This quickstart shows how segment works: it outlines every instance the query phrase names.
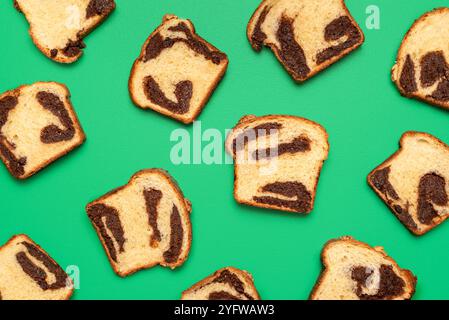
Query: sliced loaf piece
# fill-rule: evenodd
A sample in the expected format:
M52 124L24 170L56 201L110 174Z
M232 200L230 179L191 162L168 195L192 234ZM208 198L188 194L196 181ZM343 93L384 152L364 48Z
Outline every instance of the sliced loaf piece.
M227 267L217 271L213 274L202 280L183 292L181 299L184 300L260 300L260 297L254 285L253 277L247 272L231 267Z
M313 290L310 296L310 300L409 300L414 295L417 280L413 273L408 270L400 268L395 261L386 254L382 247L371 247L364 243L357 241L350 237L342 237L342 238L329 241L324 247L322 251L321 257L323 265L323 269Z
M449 40L449 8L444 7L428 12L415 21L411 28L407 33L400 47L397 57L397 61L392 70L392 79L397 86L401 94L407 97L418 99L437 106L449 109L449 48L447 44Z
M190 218L191 204L184 196L174 180L170 177L166 171L159 169L147 169L134 174L128 184L112 191L87 205L86 210L108 256L114 271L121 276L126 276L142 269L150 268L159 264L173 269L183 264L187 258L190 248L192 236Z
M306 80L337 61L361 45L364 41L364 35L360 28L349 12L343 0L263 0L249 22L247 29L247 36L254 50L260 51L264 45L270 48L294 80L301 82Z
M427 133L407 132L400 138L400 149L368 175L368 183L402 223L413 233L417 235L422 235L436 227L449 217L449 146Z
M226 141L226 151L234 157L235 170L234 196L237 202L253 206L302 213L308 213L312 211L314 203L317 185L322 166L328 155L329 146L327 133L323 127L309 120L293 116L277 115L270 115L261 117L249 116L243 117L229 135Z
M144 109L148 108L187 124L193 122L201 111L223 76L227 68L228 60L226 55L197 35L191 21L182 19L172 15L165 15L162 23L149 37L143 45L140 55L134 63L129 80L129 90L131 98L136 105Z
M35 243L26 235L16 235L9 240L4 246L0 247L0 300L66 300L70 298L73 292L73 285L72 281L61 267L39 246Z
M17 9L24 14L30 25L29 31L34 43L39 49L43 53L49 58L60 63L71 63L79 59L82 54L82 49L86 47L82 39L89 33L109 15L115 8L115 0L14 0L14 4Z
M70 93L65 85L53 82L40 82L30 85L25 85L0 95L0 157L12 175L19 179L26 179L49 164L67 153L84 142L85 136L70 101Z

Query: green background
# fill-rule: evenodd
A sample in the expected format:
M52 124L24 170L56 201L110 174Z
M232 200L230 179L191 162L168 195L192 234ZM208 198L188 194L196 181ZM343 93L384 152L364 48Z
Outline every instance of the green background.
M295 84L268 49L257 55L250 47L245 32L247 23L260 0L116 0L117 10L86 39L85 54L78 62L67 66L52 62L39 52L30 39L26 19L13 8L12 0L0 3L0 92L37 81L58 81L66 84L71 91L72 101L87 136L86 144L26 181L18 181L11 177L4 166L0 166L0 242L4 243L15 233L26 233L45 248L62 266L77 265L81 271L80 289L75 292L73 299L178 299L182 291L219 268L230 265L248 270L253 274L257 287L263 299L306 299L320 272L320 250L327 240L346 234L373 245L381 245L402 267L411 269L418 277L415 299L449 299L449 274L445 271L449 266L449 222L420 238L411 235L367 186L366 177L370 171L397 150L399 138L407 130L425 131L449 143L449 115L446 111L401 97L390 79L390 71L402 38L415 19L428 10L445 5L448 1L396 0L346 0L348 7L365 32L366 41L362 47L338 63L302 85ZM192 20L199 34L229 55L230 63L227 73L200 117L203 129L215 128L221 131L233 127L241 116L248 114L262 115L275 113L298 115L318 122L328 130L331 149L320 178L314 211L308 217L237 205L233 198L233 165L175 165L170 162L171 132L178 128L193 129L151 111L138 109L130 101L127 86L130 69L146 38L159 25L165 13L172 13ZM114 274L84 209L87 203L115 187L125 184L135 171L153 167L164 167L174 176L193 205L193 241L189 258L183 266L173 271L160 267L142 271L123 280ZM381 16L381 30L368 30L365 25L367 5L379 5Z

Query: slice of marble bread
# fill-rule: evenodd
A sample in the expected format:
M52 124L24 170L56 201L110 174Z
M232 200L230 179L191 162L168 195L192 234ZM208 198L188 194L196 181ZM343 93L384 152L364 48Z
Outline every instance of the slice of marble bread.
M70 93L65 85L53 82L38 82L31 85L25 85L13 90L8 91L0 95L0 157L12 175L19 179L26 179L49 164L72 150L84 142L85 136L74 110L70 101Z
M436 227L449 217L449 183L449 146L427 133L407 132L401 137L399 150L369 174L367 179L368 183L402 223L413 233L417 235L422 235Z
M0 300L66 300L70 298L73 292L73 285L72 281L61 267L39 246L35 243L26 235L16 235L9 240L4 246L0 247Z
M180 19L173 15L165 15L162 23L149 37L144 44L140 54L133 66L129 81L129 90L131 98L136 105L144 109L150 109L187 124L192 122L197 118L226 71L228 64L228 57L222 52L196 34L194 26L190 20Z
M407 97L418 99L437 106L449 109L449 48L447 44L449 40L449 8L439 8L425 14L415 21L403 40L398 53L396 63L392 70L392 79L397 86L401 94Z
M349 12L343 0L263 0L251 18L247 28L247 36L254 50L260 51L264 45L270 48L294 80L302 82L308 79L337 61L364 43L364 34Z
M227 267L217 271L213 274L202 280L183 292L181 299L184 300L260 300L260 297L254 285L253 277L247 272L231 267Z
M115 2L111 0L14 0L14 4L17 9L24 14L30 26L29 32L33 41L40 51L49 58L60 63L72 63L79 59L82 54L82 50L85 46L83 39L115 9Z
M415 291L417 279L409 270L401 269L393 259L386 254L382 247L371 247L350 237L342 237L342 238L329 241L323 248L321 256L323 269L310 296L310 300L406 300L411 299Z
M159 169L147 169L136 173L125 186L116 189L87 205L86 210L107 254L114 271L120 276L126 276L142 269L146 269L158 265L173 268L182 265L187 258L190 248L192 236L190 218L191 204L183 195L176 183L166 171Z
M293 116L279 115L260 116L244 116L226 138L226 151L233 156L235 168L234 196L237 202L253 206L302 213L309 213L313 209L317 185L323 163L327 158L329 149L328 136L324 128L318 124L306 119Z

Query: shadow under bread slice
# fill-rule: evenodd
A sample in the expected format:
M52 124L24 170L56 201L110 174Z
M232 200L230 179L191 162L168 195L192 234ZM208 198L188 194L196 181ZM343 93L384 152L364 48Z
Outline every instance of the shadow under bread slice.
M331 240L325 244L321 254L323 268L309 298L312 300L406 300L411 299L415 291L417 279L409 270L401 269L393 259L386 254L382 247L373 247L349 237L342 237L342 238Z
M229 134L226 140L226 151L233 156L235 177L234 186L234 196L237 202L253 206L292 212L305 213L310 213L313 209L317 186L322 166L328 155L329 147L327 134L324 128L318 124L306 119L293 116L280 115L257 116L244 116Z
M190 218L191 204L183 195L176 183L166 171L159 169L148 169L137 172L125 186L115 189L87 205L86 211L101 241L115 272L121 276L126 276L142 269L150 268L158 264L173 269L183 264L187 258L190 248L192 236Z
M264 45L272 49L277 58L295 81L302 82L323 70L360 46L364 41L364 35L360 28L349 12L343 0L263 0L249 21L247 29L247 36L254 51L261 51Z
M436 227L449 217L449 187L447 182L449 178L449 146L429 134L409 131L401 137L399 150L369 174L367 179L368 183L402 223L413 233L417 235L422 235Z
M30 26L29 32L33 41L41 52L54 61L61 63L72 63L79 59L85 46L83 39L104 20L115 8L115 2L112 0L56 0L14 0L14 4L17 9L24 14Z
M173 15L165 15L161 24L149 37L144 44L140 54L133 66L129 81L129 90L131 98L138 107L145 109L150 109L187 124L192 122L196 119L223 76L228 66L228 57L197 34L191 20L181 19Z
M449 110L449 49L448 45L449 39L449 8L443 7L427 12L414 22L412 26L404 38L399 49L396 63L392 70L392 78L402 95L410 98L414 98Z
M62 268L39 246L35 243L26 235L16 235L0 248L0 300L66 300L70 298L73 292L73 284L71 280Z
M231 267L227 267L217 271L213 274L202 280L183 292L181 299L184 300L260 300L260 297L254 285L253 277L247 272Z
M70 93L65 85L53 82L38 82L31 85L25 85L13 90L8 91L0 95L0 157L11 174L18 179L26 179L49 164L72 150L84 142L85 136L74 110L70 101Z

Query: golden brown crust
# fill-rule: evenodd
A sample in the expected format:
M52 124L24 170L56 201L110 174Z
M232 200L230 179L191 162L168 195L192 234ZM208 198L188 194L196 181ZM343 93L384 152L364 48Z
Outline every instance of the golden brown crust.
M226 140L226 149L229 154L233 155L232 151L229 147L231 144L230 139L232 135L232 132L249 124L256 121L260 121L262 119L267 121L267 122L278 119L280 117L284 119L287 118L303 121L319 128L325 136L328 151L330 147L328 139L328 134L326 130L319 124L311 120L300 117L288 115L267 115L258 117L253 115L244 115L239 121L235 127L230 131ZM252 201L246 201L238 197L236 191L237 182L238 178L237 171L238 164L234 163L234 197L237 202L242 204L269 209L277 210L286 212L299 213L292 209L285 207L280 207L268 204L260 203L256 203ZM300 213L303 215L307 215L313 210L315 201L318 182L320 177L322 168L327 157L326 155L326 159L321 162L315 182L312 194L311 207L310 212Z
M162 175L176 192L179 202L184 205L184 207L188 215L184 217L189 229L183 232L187 235L187 247L186 252L190 251L192 239L192 227L189 214L191 213L191 202L185 198L177 183L170 174L165 169L153 168L149 169L140 170L131 177L127 184L114 189L86 205L86 212L88 212L88 208L106 199L110 196L113 195L132 184L134 180L142 174L154 174L156 173ZM115 263L111 256L104 240L100 233L99 229L93 222L92 224L95 230L107 255L109 261L115 273L121 277L125 277L141 270L148 269L158 265L167 266L173 269L183 264L189 256L187 255L180 259L178 259L176 263L167 264L163 262L158 262L150 264L146 264L126 272L121 272L116 268Z
M360 33L361 37L360 41L355 45L343 51L337 56L324 62L317 66L312 70L309 73L306 78L300 78L283 64L279 51L275 44L270 43L263 44L268 47L272 50L276 57L283 65L286 70L295 81L300 83L304 82L343 58L353 51L358 48L364 43L365 39L364 33L358 24L352 16L349 11L346 5L344 0L340 0L342 6L353 23ZM265 5L266 0L263 0L259 5L253 14L246 28L247 32L247 36L250 43L253 43L251 37L252 35L250 31L251 27L255 22L255 19L259 16L259 12Z
M445 109L449 109L449 102L444 103L444 102L433 99L431 97L427 97L416 93L408 93L403 90L399 82L399 76L396 80L394 74L398 66L397 62L401 56L404 49L404 44L408 39L416 26L420 23L425 20L430 16L434 14L440 13L445 11L449 11L449 8L445 7L439 7L425 13L413 22L412 26L410 28L407 32L402 41L398 51L395 64L392 68L391 73L391 79L395 84L399 91L402 96L409 98L413 98L418 100L432 105L438 107Z
M332 243L340 241L345 241L350 242L355 245L369 249L377 252L382 254L384 258L390 262L395 267L400 271L402 276L408 281L405 282L410 284L412 291L411 290L410 297L406 300L410 300L414 294L416 289L417 277L409 270L400 268L396 262L389 256L387 254L382 247L372 247L366 243L355 240L352 236L344 236L339 238L327 241L323 247L322 251L320 256L322 264L322 269L316 283L313 288L309 296L309 300L315 300L315 296L316 292L327 274L328 267L330 265L326 259L326 252Z
M238 277L244 278L247 283L244 283L251 286L255 293L254 300L261 300L260 296L254 284L254 280L251 274L247 271L238 269L234 267L228 266L230 267L225 267L218 270L213 273L202 280L196 283L187 289L183 291L181 296L181 300L184 300L185 296L190 291L198 289L208 284L213 281L216 277L220 275L222 271L229 270L230 272L238 275Z
M156 112L164 115L186 124L191 124L197 118L204 108L210 97L226 73L229 61L226 55L224 68L219 75L215 80L210 90L200 103L200 107L190 118L186 118L181 115L173 113L168 110L162 108L157 110L153 110L153 109L149 107L143 106L138 103L134 93L137 89L133 87L132 80L134 77L136 70L138 64L143 56L144 56L146 47L148 43L164 26L163 24L168 20L173 18L174 16L170 14L167 14L163 16L162 24L157 27L149 36L146 40L142 47L139 55L133 64L128 82L128 89L132 102L138 107L142 109L150 109ZM197 35L195 28L193 24L190 19L185 19L189 22L195 36L197 36L199 41L200 41L211 49L225 54L204 39Z
M39 245L32 240L28 235L24 234L16 234L11 237L4 245L0 246L0 251L5 247L6 247L12 243L15 242L16 239L21 237L25 237L27 241L36 246L43 253L53 262L58 265L60 265L50 256L49 256L47 252ZM71 285L71 289L67 294L62 300L69 300L73 294L74 292L74 288L72 279L69 277L67 278Z
M80 50L79 54L73 57L61 57L58 55L54 58L52 58L51 53L51 48L46 48L41 45L35 36L30 25L29 33L35 46L49 59L59 63L68 64L72 63L78 60L83 54L83 50ZM95 29L106 20L107 17L115 10L116 6L115 1L113 1L113 6L111 10L106 14L101 15L99 20L93 25L89 28L80 30L77 36L78 36L77 40L81 41L91 33ZM13 0L14 6L18 11L24 15L27 20L26 14L20 6L20 4L15 0Z
M439 220L435 220L430 224L428 229L421 230L417 229L412 229L407 226L404 222L400 220L398 215L392 206L387 202L384 194L375 188L375 186L370 182L371 178L376 171L384 167L391 162L402 152L404 143L404 138L417 135L424 135L430 139L436 141L442 147L449 151L449 146L437 138L427 133L414 131L406 131L401 137L399 143L399 149L369 173L367 177L367 183L372 189L387 206L390 210L407 229L413 234L417 236L423 235L432 230L444 221L449 218L449 215L441 216Z
M62 157L66 155L85 142L86 136L76 113L70 99L71 95L67 86L64 84L56 82L37 82L32 85L41 84L45 84L62 86L65 91L65 95L66 101L63 102L66 103L71 107L67 111L69 112L73 121L74 126L79 133L81 138L78 142L66 150L54 156L48 160L44 162L37 168L21 176L15 175L8 162L1 152L0 154L0 158L4 163L6 167L12 176L20 180L26 179L32 176L41 170L57 160ZM0 95L0 99L7 95L13 95L17 97L20 95L22 89L30 85L22 85L17 88L5 92Z

